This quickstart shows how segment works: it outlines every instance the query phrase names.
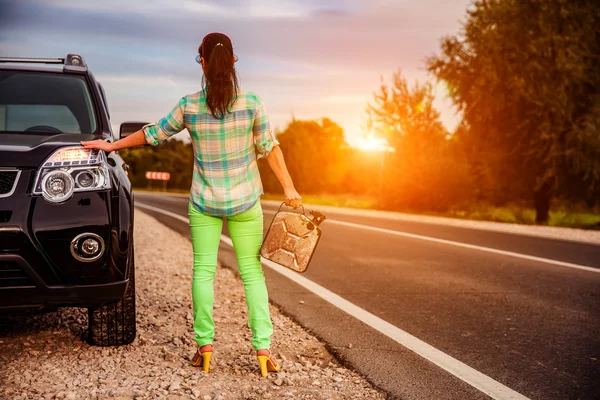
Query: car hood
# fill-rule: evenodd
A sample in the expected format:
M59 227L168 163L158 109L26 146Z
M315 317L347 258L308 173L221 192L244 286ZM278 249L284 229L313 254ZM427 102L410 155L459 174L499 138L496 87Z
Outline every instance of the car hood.
M77 145L81 141L93 140L99 138L92 134L64 134L48 135L20 134L0 133L0 167L36 168L58 148L73 145Z

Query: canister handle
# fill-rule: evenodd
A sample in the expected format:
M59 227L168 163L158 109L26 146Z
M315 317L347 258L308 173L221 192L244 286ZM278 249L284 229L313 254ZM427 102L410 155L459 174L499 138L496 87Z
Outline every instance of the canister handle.
M309 211L313 218L312 219L306 215L306 213L303 205L301 205L303 215L312 220L312 222L316 224L317 226L321 224L326 218L326 216L325 215L321 213L316 211L310 210ZM279 213L284 205L286 205L284 201L280 206L278 211L277 212Z
M284 201L280 206L278 212L280 212L283 206L286 205ZM304 211L304 207L305 206L301 205L302 209L302 213L306 216L305 209ZM290 205L289 207L291 207Z

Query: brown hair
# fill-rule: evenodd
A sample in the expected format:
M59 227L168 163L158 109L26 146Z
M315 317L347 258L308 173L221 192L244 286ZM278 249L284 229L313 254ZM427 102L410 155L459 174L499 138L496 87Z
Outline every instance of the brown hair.
M203 88L205 92L207 106L211 114L216 118L223 119L225 115L230 109L236 99L239 88L238 78L234 66L234 55L231 40L225 35L221 33L212 33L205 36L198 50L200 57L204 59L204 67Z

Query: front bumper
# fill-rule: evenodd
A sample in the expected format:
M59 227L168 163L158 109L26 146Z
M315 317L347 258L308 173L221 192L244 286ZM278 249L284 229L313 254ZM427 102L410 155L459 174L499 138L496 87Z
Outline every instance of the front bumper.
M77 193L68 201L58 204L51 204L36 196L28 195L27 190L33 178L33 171L23 170L14 195L0 199L0 215L7 216L0 221L0 309L48 305L61 306L83 306L103 303L120 299L124 294L128 283L127 276L128 262L131 256L129 231L121 231L117 222L121 216L118 205L120 197L111 196L111 190ZM73 257L70 248L72 239L83 233L92 233L101 237L106 245L104 255L96 261L80 262Z
M0 254L0 265L16 266L29 280L25 282L21 281L19 286L0 287L0 311L4 309L27 308L35 308L49 306L86 306L120 300L124 294L129 281L123 280L108 283L98 284L76 285L47 285L36 272L34 268L21 256Z

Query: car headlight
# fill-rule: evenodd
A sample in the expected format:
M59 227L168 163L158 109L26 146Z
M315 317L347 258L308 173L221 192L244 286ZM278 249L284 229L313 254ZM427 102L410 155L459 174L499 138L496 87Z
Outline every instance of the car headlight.
M55 203L59 203L67 200L72 197L73 193L111 188L105 154L97 149L85 149L81 147L64 147L56 151L43 163L38 172L34 185L33 194L41 194L45 200Z
M45 199L52 202L61 202L71 197L74 189L74 179L67 173L60 170L47 172L42 180L41 189L42 187L42 194Z

